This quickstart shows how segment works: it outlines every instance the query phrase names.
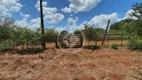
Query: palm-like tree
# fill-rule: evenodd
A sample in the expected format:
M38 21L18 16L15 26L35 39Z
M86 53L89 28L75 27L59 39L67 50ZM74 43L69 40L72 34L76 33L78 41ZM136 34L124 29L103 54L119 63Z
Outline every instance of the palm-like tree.
M41 23L41 36L42 34L41 38L42 42L41 40L42 44L42 48L45 49L46 49L45 42L45 38L44 25L44 21L43 16L44 18L43 13L42 0L40 0L40 11Z

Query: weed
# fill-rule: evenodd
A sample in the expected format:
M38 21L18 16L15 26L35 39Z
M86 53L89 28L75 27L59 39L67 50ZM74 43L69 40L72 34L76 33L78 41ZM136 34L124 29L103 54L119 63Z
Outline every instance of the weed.
M111 49L118 49L118 44L112 44L111 47Z

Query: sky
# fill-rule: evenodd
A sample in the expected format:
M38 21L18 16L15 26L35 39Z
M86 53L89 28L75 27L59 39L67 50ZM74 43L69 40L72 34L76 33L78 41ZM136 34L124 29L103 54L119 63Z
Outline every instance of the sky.
M132 17L128 15L134 11L131 8L133 3L138 2L142 2L142 0L43 0L43 6L44 22L45 28L53 28L58 31L66 30L71 31L73 31L77 29L82 29L85 27L82 25L86 24L93 25L94 28L105 28L109 19L111 20L111 24L127 18L131 18L135 19L135 17ZM31 29L35 29L40 27L40 15L39 0L0 0L0 12L1 16L11 17L11 18L15 20L15 24L19 26L20 27L26 27Z

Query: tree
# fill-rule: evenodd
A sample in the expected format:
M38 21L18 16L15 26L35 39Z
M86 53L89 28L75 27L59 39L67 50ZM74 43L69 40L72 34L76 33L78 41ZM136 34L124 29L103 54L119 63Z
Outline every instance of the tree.
M135 11L131 14L130 15L135 17L139 19L138 20L142 19L142 3L134 3L132 6L132 10Z
M62 30L60 34L63 35L68 34L68 31L64 30L63 31Z
M53 29L46 29L45 34L46 42L55 42L56 40L56 38L58 34L58 32Z
M138 36L142 37L142 20L139 20L135 22L134 25L135 30L136 28L135 32ZM134 30L134 29L133 28L133 30Z
M20 45L21 46L22 44L24 50L24 44L25 46L26 44L27 48L30 48L28 47L30 44L32 47L32 49L34 45L40 45L41 35L40 37L41 34L37 31L39 30L32 30L25 27L24 28L19 26L14 25L10 27L10 34L9 35L11 39L10 38L10 42L14 45L13 48L15 48L15 47Z
M93 27L91 25L85 24L84 27L85 28L84 33L85 33L87 38L89 41L90 42L92 37L93 37L92 33L93 35Z
M139 36L142 36L142 26L141 28L142 24L142 3L134 3L132 6L132 8L134 12L133 11L130 15L129 13L130 16L138 18L138 20L128 19L122 20L111 25L110 29L111 31L114 30L118 30L114 32L124 32L130 34L135 34Z
M10 38L9 33L10 35L10 27L13 25L14 21L10 18L4 17L0 17L0 38L6 39Z
M93 40L95 40L95 45L96 43L96 33L93 28L93 26L87 24L83 25L85 26L85 30L83 30L84 33L89 42L88 41L88 45L90 45L90 41Z
M75 34L82 35L81 31L79 30L75 30L73 33Z
M100 33L104 33L106 31L102 28L96 28L92 29L95 30L93 31L99 34Z
M110 26L110 30L113 31L111 30L116 30L120 31L125 30L125 26L123 26L131 23L135 21L136 20L130 19L124 19L126 20L122 20L118 22L116 22ZM126 27L126 29L127 29L127 28Z
M138 18L139 19L135 21L134 25L135 29L135 33L139 36L142 36L142 26L141 28L142 24L142 3L134 3L132 6L132 8L134 12L131 14L130 15Z

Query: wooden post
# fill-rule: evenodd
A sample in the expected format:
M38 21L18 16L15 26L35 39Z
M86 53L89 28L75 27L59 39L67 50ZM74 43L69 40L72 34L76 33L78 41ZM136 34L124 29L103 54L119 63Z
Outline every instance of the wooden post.
M123 34L121 34L121 46L123 46Z
M58 47L57 40L58 42L57 37L58 36L55 36L56 40L55 38L55 45L57 49Z
M82 44L84 43L83 39L83 35L81 35L81 47L85 45Z
M109 47L109 35L108 33L107 43L107 47Z
M9 49L11 49L10 37L9 40Z
M56 48L59 48L58 41L58 36L55 36L56 40L55 42Z
M95 43L97 46L97 34L96 37Z
M44 26L44 21L43 16L44 18L43 13L42 0L40 0L40 12L41 24L41 36L42 34L41 38L42 48L45 49L46 49L45 41L45 37Z
M1 37L0 39L0 52L1 50Z
M103 46L106 39L107 34L110 22L110 20L108 20L108 22L105 32L104 37L102 43Z

